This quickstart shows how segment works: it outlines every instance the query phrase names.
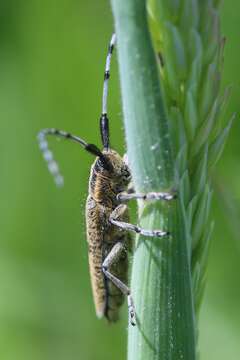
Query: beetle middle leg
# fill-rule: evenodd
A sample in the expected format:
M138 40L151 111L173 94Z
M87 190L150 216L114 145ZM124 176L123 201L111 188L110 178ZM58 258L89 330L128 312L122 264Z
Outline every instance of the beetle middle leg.
M124 243L120 242L117 242L113 247L110 252L105 259L102 265L102 270L105 276L110 280L111 280L114 285L121 290L123 294L127 296L128 301L128 305L129 317L130 321L133 326L136 325L135 316L135 309L134 304L129 287L125 284L119 279L110 272L109 269L113 263L117 262L121 255L123 251L126 251Z
M123 204L121 204L115 209L114 209L110 216L109 220L111 224L112 224L127 231L131 231L135 233L138 233L144 236L151 237L164 237L169 235L169 232L161 230L147 230L142 228L137 225L135 225L125 222L118 220L126 210L127 206Z

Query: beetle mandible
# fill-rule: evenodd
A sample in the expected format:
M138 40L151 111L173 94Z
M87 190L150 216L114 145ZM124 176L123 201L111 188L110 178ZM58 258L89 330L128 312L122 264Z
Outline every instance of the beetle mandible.
M129 320L133 326L136 322L134 304L130 289L127 285L128 281L128 252L131 248L132 240L129 232L138 233L148 237L164 237L169 235L168 231L158 230L146 230L136 225L129 223L129 217L126 202L133 199L152 200L171 200L175 197L174 193L168 192L135 193L131 185L131 173L127 162L115 151L110 148L109 137L109 122L107 114L107 107L108 85L110 74L111 59L117 35L113 34L109 45L104 75L102 106L102 113L100 119L100 128L103 150L99 149L96 145L90 144L78 137L64 131L53 128L41 130L38 135L39 145L45 159L57 185L61 186L64 182L46 140L46 136L52 135L71 140L79 144L87 151L97 157L91 168L89 183L89 193L86 204L86 222L90 273L96 313L99 318L105 317L111 322L118 320L119 309L123 302L126 294L128 301Z

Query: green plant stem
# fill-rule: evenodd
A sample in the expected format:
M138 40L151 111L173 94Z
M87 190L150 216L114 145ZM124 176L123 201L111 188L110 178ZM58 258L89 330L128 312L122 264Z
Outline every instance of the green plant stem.
M150 229L162 229L170 231L171 236L161 239L140 237L137 242L133 263L131 286L137 314L137 327L129 327L128 360L173 359L195 360L195 330L189 257L186 235L181 214L179 200L175 200L170 203L156 201L149 204L139 203L139 213L141 226ZM167 120L164 110L155 55L152 47L147 23L146 4L145 0L130 0L126 1L112 0L112 5L117 36L119 68L128 154L135 190L141 192L169 190L177 186L175 175Z

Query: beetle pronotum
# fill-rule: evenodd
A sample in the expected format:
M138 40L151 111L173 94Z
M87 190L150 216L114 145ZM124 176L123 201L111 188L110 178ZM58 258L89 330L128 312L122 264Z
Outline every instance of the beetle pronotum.
M128 301L129 321L135 326L135 311L130 289L127 285L128 251L131 247L131 241L130 232L138 233L148 237L164 237L168 235L168 231L158 230L147 230L129 223L128 210L125 202L133 199L154 200L170 200L174 199L174 194L162 192L142 194L137 193L130 187L131 175L130 170L124 159L115 151L110 148L109 139L109 123L107 115L107 105L108 85L110 74L111 59L116 39L113 33L108 51L104 76L102 107L102 113L100 119L100 128L103 150L98 149L97 145L89 144L80 138L64 131L55 129L44 129L39 132L38 137L40 148L58 187L63 184L63 179L46 140L46 136L52 135L68 139L80 144L83 148L96 157L91 169L89 184L89 193L86 204L86 222L90 272L94 302L98 318L106 317L110 322L117 321L119 309L123 302L126 294Z

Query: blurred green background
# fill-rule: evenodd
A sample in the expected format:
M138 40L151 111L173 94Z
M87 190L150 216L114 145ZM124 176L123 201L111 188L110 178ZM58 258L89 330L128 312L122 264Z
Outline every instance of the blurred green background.
M22 1L9 0L0 3L0 163L0 224L1 228L0 273L0 355L3 360L55 360L72 359L105 360L125 358L127 327L125 307L122 312L122 320L112 327L95 317L89 281L84 216L85 201L87 194L89 168L93 158L75 144L51 140L51 145L65 178L65 187L61 190L56 188L39 151L36 139L37 132L43 127L56 127L78 134L88 141L99 143L98 120L101 109L101 99L103 72L107 46L112 30L112 17L108 2L89 2L69 0L47 1L28 0ZM230 138L215 175L219 194L215 194L212 215L215 220L215 230L211 249L206 292L200 318L200 347L203 360L240 359L240 281L240 227L239 223L240 205L239 116L237 116ZM236 0L227 0L222 7L222 29L227 38L224 72L224 84L233 84L233 91L228 112L239 111L240 73L238 67L240 55L239 40L240 30L239 25L240 3ZM114 59L110 94L111 142L117 151L124 152L124 141L116 59Z

